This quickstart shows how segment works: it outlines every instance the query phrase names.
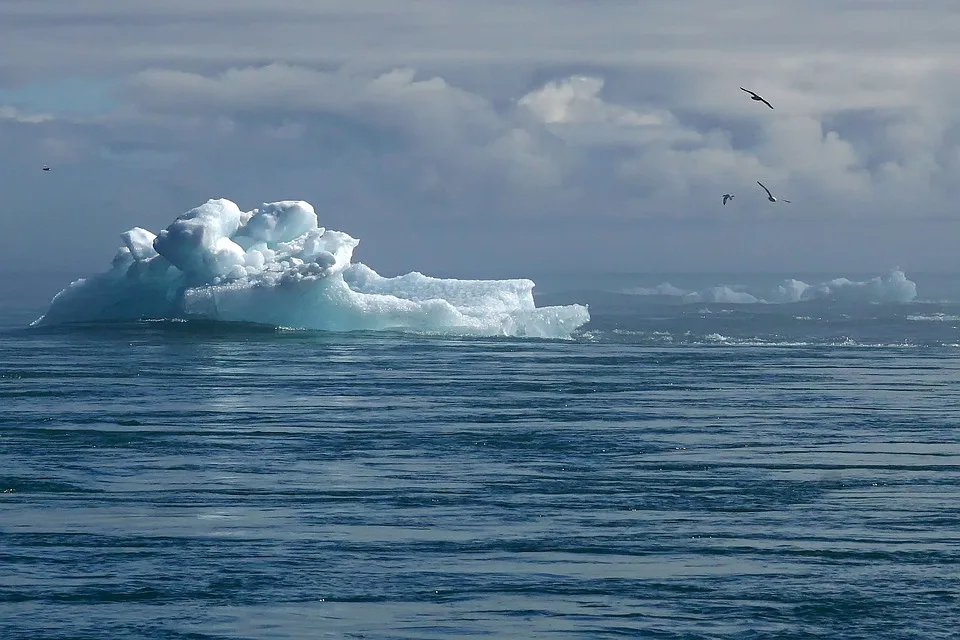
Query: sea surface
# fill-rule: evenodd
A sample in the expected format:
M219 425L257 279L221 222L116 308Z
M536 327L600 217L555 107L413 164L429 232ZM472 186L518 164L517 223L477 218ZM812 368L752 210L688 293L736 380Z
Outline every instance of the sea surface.
M561 278L536 289L542 303L589 302L592 321L569 340L441 337L394 333L321 333L204 322L134 322L27 328L70 277L8 276L0 289L0 639L615 638L957 638L960 621L960 277L907 274L918 290L910 303L831 297L785 304L696 302L673 295L637 295L666 282L687 291L741 283L735 276L612 276L593 283ZM850 273L801 277L812 284Z

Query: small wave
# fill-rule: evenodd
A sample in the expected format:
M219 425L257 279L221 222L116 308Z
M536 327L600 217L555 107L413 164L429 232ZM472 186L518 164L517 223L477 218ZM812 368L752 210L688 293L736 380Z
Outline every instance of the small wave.
M655 347L680 347L783 348L825 347L857 348L911 349L929 346L955 346L949 343L932 342L928 343L916 342L912 340L884 341L861 339L846 336L815 338L811 337L761 336L734 336L716 332L701 334L689 331L671 333L660 331L615 329L606 331L595 330L591 332L591 341L641 345Z

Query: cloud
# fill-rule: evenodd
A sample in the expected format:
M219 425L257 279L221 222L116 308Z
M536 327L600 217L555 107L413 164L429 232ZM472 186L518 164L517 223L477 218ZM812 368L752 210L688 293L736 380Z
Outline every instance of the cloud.
M604 85L603 78L580 76L574 76L561 81L548 83L541 88L524 95L517 103L528 109L547 124L603 123L621 127L654 126L662 124L662 120L653 114L643 114L625 107L605 102L599 95Z
M496 215L538 216L548 212L542 207L529 208L528 197L543 189L567 187L568 204L579 205L611 192L625 195L634 214L687 216L702 210L681 206L732 183L750 186L758 179L781 185L781 191L814 192L820 205L838 197L845 207L852 203L871 204L871 191L892 174L919 188L941 168L925 163L919 149L937 143L945 130L928 127L916 111L891 109L895 116L870 131L871 159L839 130L827 127L825 116L755 112L750 120L729 127L699 125L693 117L687 121L662 106L614 103L603 96L604 78L578 75L552 80L531 89L512 104L497 107L492 100L454 85L439 76L420 76L410 67L374 73L358 73L347 68L327 71L277 64L208 74L149 69L132 77L125 96L145 121L161 122L172 117L196 139L205 139L215 147L242 137L251 147L269 155L290 142L300 142L296 159L304 162L310 143L320 146L335 140L338 163L358 175L373 173L392 189L389 197L405 196L412 207L418 197L430 197L453 212L480 214L491 204L490 191L514 196L512 212L510 198L498 198ZM749 148L737 148L733 141L737 127L754 129L755 143ZM624 202L608 201L611 216ZM755 106L740 96L742 112ZM636 207L651 195L648 207ZM563 216L563 208L548 211Z
M329 72L285 65L271 65L263 67L234 69L212 76L180 72L148 71L135 75L128 87L128 97L144 120L165 120L172 115L194 118L194 135L206 136L213 147L244 140L249 150L269 156L282 150L295 154L295 161L375 181L390 192L388 198L434 197L445 203L453 215L470 203L488 202L490 187L519 193L560 186L561 166L550 150L557 147L544 132L525 128L520 120L496 110L488 99L456 87L437 76L418 78L414 69L400 68L374 74L356 74L342 70ZM406 188L406 195L391 187Z
M881 58L949 60L957 45L955 36L960 20L949 0L927 0L913 3L861 2L854 0L785 0L774 5L763 0L735 0L720 5L712 0L681 0L653 3L605 2L586 7L582 3L541 0L519 3L500 0L480 4L469 0L426 0L401 6L390 0L306 2L299 0L209 0L203 3L179 0L147 5L118 0L78 3L71 0L14 3L4 7L4 35L0 48L3 69L18 76L63 72L70 74L160 66L170 67L253 66L272 61L312 66L364 61L379 65L418 66L441 63L470 66L501 63L637 65L652 64L716 70L733 66L759 75L791 71L782 65L811 57L845 59L852 55ZM89 42L102 42L109 46L89 47Z
M747 263L751 243L738 237L745 223L769 225L775 237L795 239L797 258L831 257L808 248L837 224L895 225L938 220L940 238L960 230L951 216L960 185L960 119L955 111L960 48L954 36L960 19L946 2L932 1L894 7L841 0L737 1L720 6L708 0L678 0L672 3L479 3L431 0L399 8L386 0L363 2L172 2L143 6L112 0L84 4L54 0L6 6L0 28L0 139L10 151L0 164L11 178L10 201L27 208L42 201L35 216L14 222L38 243L50 225L83 209L97 211L89 241L111 253L117 232L132 226L164 227L174 215L212 197L225 196L248 208L272 199L303 198L315 204L324 224L361 236L362 244L399 255L398 233L426 225L458 247L434 252L447 261L469 260L472 250L523 251L522 241L532 243L528 264L560 248L572 229L584 245L620 247L579 256L595 266L649 263L664 252L646 225L678 225L676 263L713 264L724 257L716 236L719 225ZM891 231L862 254L909 264L896 248L900 231ZM755 183L758 179L795 204L771 208ZM3 239L0 254L23 258L30 243ZM737 87L755 88L775 105L774 112L751 102ZM735 204L718 210L719 194L736 192ZM40 163L56 163L51 175L33 176ZM55 247L64 257L81 250L64 241Z

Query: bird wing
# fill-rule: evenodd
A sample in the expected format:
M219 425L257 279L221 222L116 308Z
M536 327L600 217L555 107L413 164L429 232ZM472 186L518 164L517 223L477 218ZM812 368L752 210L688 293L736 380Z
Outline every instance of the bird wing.
M771 193L761 182L757 181L758 184L765 190L769 197L773 197Z
M760 95L750 90L740 87L740 89L750 94L753 98L762 102L766 105L771 109L773 109L772 105Z

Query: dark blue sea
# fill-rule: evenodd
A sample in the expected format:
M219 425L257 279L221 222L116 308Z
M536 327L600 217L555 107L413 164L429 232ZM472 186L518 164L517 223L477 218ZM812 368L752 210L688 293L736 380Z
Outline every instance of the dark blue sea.
M778 303L731 297L731 291L768 291L768 282L743 285L738 277L634 275L537 281L538 304L588 303L592 320L567 340L295 331L213 322L138 321L29 328L70 277L7 276L0 292L0 639L75 639L558 638L956 638L960 627L960 279L907 273L918 295L906 303L866 284L857 293ZM787 275L814 284L850 274Z

